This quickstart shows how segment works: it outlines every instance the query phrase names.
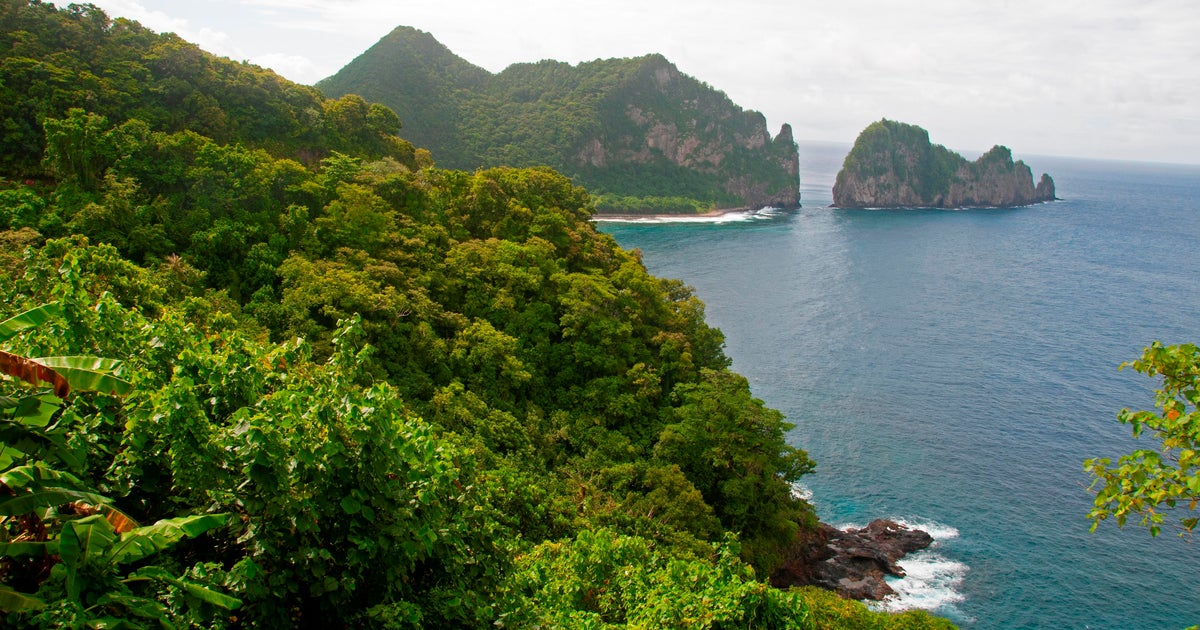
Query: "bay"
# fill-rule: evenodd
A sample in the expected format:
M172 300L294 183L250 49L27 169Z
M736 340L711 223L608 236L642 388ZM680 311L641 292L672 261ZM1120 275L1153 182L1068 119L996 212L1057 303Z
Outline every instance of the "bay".
M754 393L795 425L788 439L818 460L818 470L804 481L822 520L844 526L886 516L928 528L938 540L933 549L902 561L910 576L893 584L902 594L889 608L926 607L968 628L1180 628L1200 622L1199 548L1167 532L1153 540L1144 529L1104 523L1092 534L1086 514L1092 503L1081 461L1094 456L1114 457L1145 445L1115 420L1121 407L1153 408L1153 380L1119 367L1152 341L1200 342L1200 167L1026 156L1036 175L1046 170L1055 178L1061 202L1014 209L856 211L829 209L832 183L848 146L801 144L803 209L793 212L759 212L700 222L599 224L625 247L641 249L650 272L690 283L706 304L709 322L723 330L735 370L749 377Z

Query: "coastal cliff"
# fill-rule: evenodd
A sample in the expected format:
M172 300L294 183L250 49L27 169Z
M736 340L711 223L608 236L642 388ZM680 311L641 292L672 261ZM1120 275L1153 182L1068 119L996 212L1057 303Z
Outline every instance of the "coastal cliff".
M885 119L871 124L860 134L837 176L833 191L833 206L847 208L923 207L946 208L979 207L1012 207L1051 201L1056 198L1054 182L1048 174L1043 174L1035 187L1031 170L1021 161L1013 161L1011 152L1007 147L996 145L973 163L942 146L931 144L927 131L919 127Z
M490 167L549 165L595 194L599 210L626 211L661 209L665 202L693 212L719 208L778 206L788 208L799 206L799 158L791 127L786 124L772 137L762 113L742 109L721 92L684 73L662 55L589 61L575 65L551 60L514 64L495 75L454 55L428 33L400 26L334 75L316 84L330 98L352 93L391 107L402 120L401 137L429 150L440 166L465 170Z

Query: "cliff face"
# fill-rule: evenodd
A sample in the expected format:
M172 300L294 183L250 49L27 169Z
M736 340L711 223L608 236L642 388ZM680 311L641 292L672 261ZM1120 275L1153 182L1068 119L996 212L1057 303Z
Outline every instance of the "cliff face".
M1043 174L1035 188L1030 168L1021 161L1013 162L1010 149L997 145L973 163L940 145L931 144L925 129L884 119L869 126L861 133L838 174L833 190L834 206L866 208L899 207L932 207L941 208L1022 206L1056 199L1054 184L1049 175Z
M685 74L659 54L633 59L598 60L574 65L553 61L515 64L495 76L456 57L427 34L402 26L317 87L331 97L353 92L393 108L402 120L401 136L430 150L440 166L469 170L484 167L550 165L596 193L633 197L686 197L721 207L797 206L799 202L798 151L787 124L772 138L762 114L737 107L726 95Z

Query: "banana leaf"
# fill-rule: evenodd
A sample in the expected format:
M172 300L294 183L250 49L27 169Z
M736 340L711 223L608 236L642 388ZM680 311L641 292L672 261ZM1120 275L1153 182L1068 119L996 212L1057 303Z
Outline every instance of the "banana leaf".
M40 325L61 314L63 309L59 303L49 303L26 311L16 315L0 323L0 342L6 341L23 331Z
M45 607L45 602L31 595L14 590L6 585L0 584L0 611L12 613L22 612L41 609Z

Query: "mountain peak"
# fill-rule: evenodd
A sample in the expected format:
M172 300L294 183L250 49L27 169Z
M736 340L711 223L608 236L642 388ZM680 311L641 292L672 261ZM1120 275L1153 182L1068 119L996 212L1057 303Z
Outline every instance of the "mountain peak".
M404 138L431 151L439 165L466 170L496 166L550 165L601 196L688 199L696 209L768 205L797 206L799 197L796 147L789 137L773 143L762 114L737 107L725 94L685 74L661 54L653 53L634 58L598 59L573 65L553 60L513 64L494 75L458 57L429 34L409 27L399 27L334 75L316 85L331 98L351 92L392 107L402 120Z

